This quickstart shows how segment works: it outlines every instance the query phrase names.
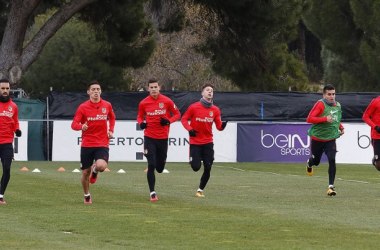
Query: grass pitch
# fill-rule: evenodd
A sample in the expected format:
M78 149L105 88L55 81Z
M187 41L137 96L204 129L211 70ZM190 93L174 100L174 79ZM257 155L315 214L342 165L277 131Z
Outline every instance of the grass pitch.
M101 172L96 183L90 186L93 204L83 204L83 195L80 179L81 173L71 172L79 167L79 162L13 162L11 177L5 196L6 204L0 206L0 249L376 249L380 243L380 173L371 165L338 165L336 181L337 196L331 197L326 195L328 185L327 164L314 167L314 176L307 176L304 164L214 163L210 180L205 190L206 198L196 198L195 194L203 170L194 173L187 163L168 163L166 167L169 173L156 174L156 190L159 202L150 202L145 170L147 163L132 163L110 162L109 166L110 172ZM57 172L58 167L64 167L66 172ZM36 168L40 169L40 173L31 172ZM29 171L19 171L23 167L27 167ZM126 173L116 173L120 169L124 169Z

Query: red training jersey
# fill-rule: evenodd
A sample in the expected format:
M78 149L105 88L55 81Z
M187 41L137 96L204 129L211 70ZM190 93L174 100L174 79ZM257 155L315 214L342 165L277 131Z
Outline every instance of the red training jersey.
M364 122L366 122L371 128L371 138L374 139L380 139L380 134L375 131L377 130L373 129L377 126L380 126L380 97L376 97L378 98L373 99L363 114L362 118Z
M20 128L19 127L18 114L18 109L17 105L13 102L11 98L8 99L10 99L7 103L0 102L0 125L1 129L0 138L0 144L13 143L14 135L15 131Z
M172 123L180 119L181 115L178 109L172 100L165 95L159 94L156 100L150 95L141 101L139 105L138 112L137 121L140 125L144 120L144 115L147 127L144 131L144 135L151 138L158 139L167 139L169 134L169 130L170 126L161 126L160 121L161 117L167 119ZM172 112L173 116L170 115Z
M71 126L73 130L82 130L82 126L87 122L88 128L86 131L82 131L82 140L81 147L109 147L108 131L114 132L115 120L116 118L111 104L107 101L100 99L100 102L94 103L89 100L81 104L78 108L75 115ZM107 118L109 121L109 129L107 123Z
M209 108L204 107L204 105L199 101L189 106L189 107L182 117L181 122L185 129L189 131L193 129L198 132L195 137L190 137L190 144L194 144L199 145L203 144L212 143L213 141L212 125L215 121L216 128L221 131L222 129L221 113L218 107L213 105ZM190 125L188 122L190 119Z
M327 122L327 117L325 116L320 116L323 114L325 107L322 101L318 101L314 106L310 112L307 118L306 122L309 123L318 123ZM317 141L325 141L327 140L322 140L312 136L312 140L313 139ZM343 128L343 126L340 122L339 128ZM336 103L333 105L335 106L338 104Z

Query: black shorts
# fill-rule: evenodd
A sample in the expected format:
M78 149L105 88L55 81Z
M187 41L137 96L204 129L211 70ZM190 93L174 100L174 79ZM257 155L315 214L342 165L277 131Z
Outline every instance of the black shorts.
M380 139L373 139L371 140L374 152L374 157L376 161L379 161L380 159Z
M2 161L11 161L14 157L14 151L12 143L7 143L3 144L0 144L0 157Z
M335 139L330 141L319 141L312 139L311 146L311 150L313 155L316 160L320 160L324 151L327 156L328 156L332 154L335 155L337 151L336 148L336 141Z
M193 144L190 145L190 162L198 162L202 161L205 163L212 163L214 159L214 150L213 148L214 144L212 143L206 143L208 144L203 144L199 145Z
M98 159L102 159L108 163L109 155L109 148L105 147L81 147L81 169L83 170L89 168L93 165L94 161L97 161Z
M150 137L144 136L144 154L148 161L148 166L154 166L158 171L163 170L167 158L168 144L168 139L155 139Z

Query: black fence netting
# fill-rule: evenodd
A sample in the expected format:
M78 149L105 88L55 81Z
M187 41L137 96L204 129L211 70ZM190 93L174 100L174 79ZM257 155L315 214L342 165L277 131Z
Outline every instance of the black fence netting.
M322 93L276 92L214 92L214 104L220 108L223 120L238 121L267 121L290 122L305 122L309 112L317 101L322 98ZM49 95L49 113L50 119L60 119L67 120L72 119L79 105L90 98L86 92L64 92L52 91ZM137 116L138 105L140 101L150 94L147 92L124 92L120 93L102 93L102 98L108 101L112 104L117 120L135 120ZM363 113L370 102L380 94L378 93L337 93L336 99L342 106L342 122L361 122ZM160 92L172 99L183 115L189 105L197 101L201 98L201 92Z

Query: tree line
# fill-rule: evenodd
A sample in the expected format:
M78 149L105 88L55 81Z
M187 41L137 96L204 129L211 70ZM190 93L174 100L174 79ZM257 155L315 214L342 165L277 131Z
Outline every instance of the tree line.
M312 92L320 90L319 86L328 83L333 84L339 92L362 91L377 91L380 78L379 61L379 21L380 2L373 0L343 0L339 1L305 0L220 0L216 1L200 0L185 1L181 0L138 0L134 1L122 0L28 0L0 0L0 33L2 40L0 48L0 76L9 78L14 88L22 88L32 97L45 97L50 89L68 91L83 91L89 80L98 80L105 91L138 91L145 87L147 79L153 76L159 78L164 85L165 90L183 91L196 90L206 81L214 84L219 91L295 91Z

